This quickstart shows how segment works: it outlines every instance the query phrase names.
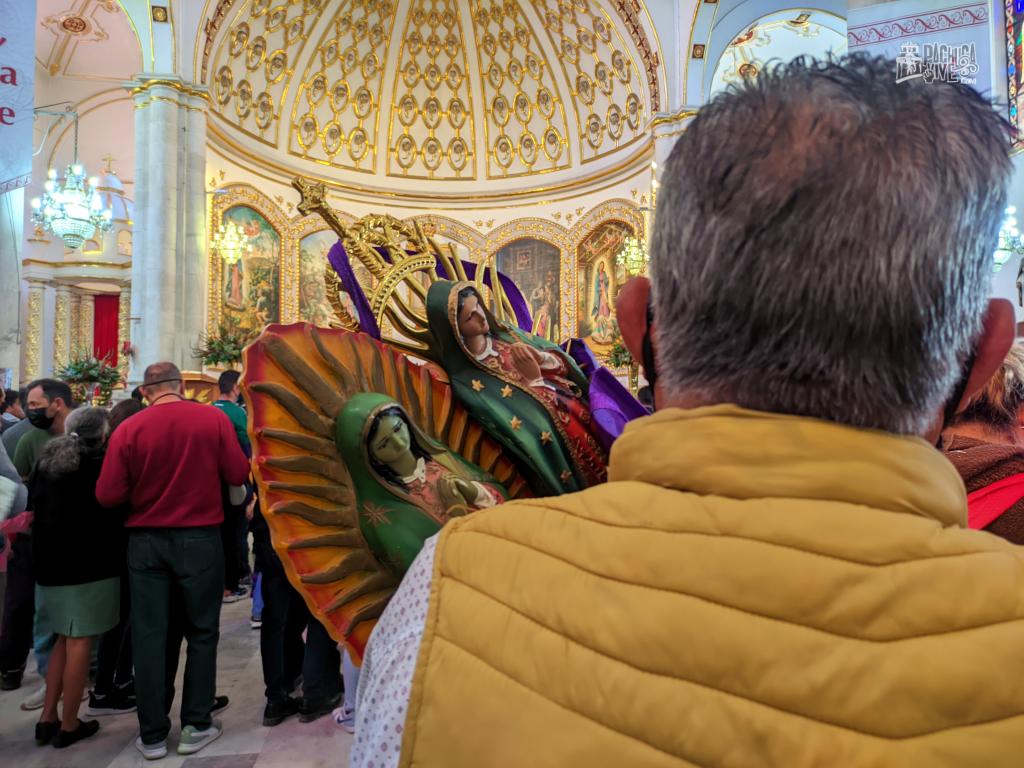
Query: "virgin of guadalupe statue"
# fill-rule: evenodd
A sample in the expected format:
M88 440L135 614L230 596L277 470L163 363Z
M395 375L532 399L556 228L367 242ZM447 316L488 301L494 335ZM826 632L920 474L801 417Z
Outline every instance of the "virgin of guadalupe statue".
M506 500L507 492L496 480L425 434L394 399L379 393L359 393L349 399L336 421L335 442L352 478L362 534L377 559L391 567L398 576L404 574L422 547L424 541L438 532L449 519L480 509L492 507Z
M463 406L509 451L536 494L554 495L577 490L606 481L607 454L596 437L588 400L589 381L574 361L557 345L497 322L472 284L440 280L431 284L427 297L427 318L440 364L448 374L454 393Z

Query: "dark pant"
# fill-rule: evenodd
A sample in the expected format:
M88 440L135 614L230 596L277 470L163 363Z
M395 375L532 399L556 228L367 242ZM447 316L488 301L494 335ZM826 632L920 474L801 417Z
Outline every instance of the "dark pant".
M224 565L224 589L231 592L239 590L239 582L242 575L239 567L240 555L238 550L239 542L237 532L237 508L230 505L227 501L226 490L223 495L224 499L224 519L220 527L220 534Z
M224 571L223 550L218 528L136 529L130 533L128 552L132 608L131 626L134 644L141 650L135 658L135 680L141 736L144 743L155 744L165 740L171 728L167 711L169 658L179 653L180 642L174 619L176 605L180 606L180 632L188 643L181 709L181 727L191 725L198 729L208 728L211 723L210 711L215 698L216 662Z
M258 510L252 527L257 571L261 573L264 605L261 632L261 654L268 701L280 701L290 693L301 668L304 681L303 696L309 699L329 698L342 691L341 660L336 644L317 620L311 616L298 592L292 587L272 546L267 525ZM306 644L303 648L301 635L303 628L307 628Z
M309 620L309 612L301 597L288 581L283 569L268 541L262 543L257 535L254 542L257 561L261 574L261 586L263 601L262 625L260 632L261 657L267 700L272 703L283 701L294 689L295 682L302 672L304 653L302 633Z
M131 613L131 603L129 578L126 572L121 578L120 611L120 621L116 626L101 636L98 643L95 691L98 695L108 695L114 693L116 688L126 686L133 681L133 650L130 621Z
M31 535L23 533L15 536L11 546L12 556L8 563L6 590L4 594L3 620L0 629L0 671L5 673L21 669L26 665L29 652L33 646L33 624L35 609L35 583L32 559Z
M317 619L311 617L307 629L305 655L303 666L303 698L314 700L333 697L342 692L341 655L336 643Z

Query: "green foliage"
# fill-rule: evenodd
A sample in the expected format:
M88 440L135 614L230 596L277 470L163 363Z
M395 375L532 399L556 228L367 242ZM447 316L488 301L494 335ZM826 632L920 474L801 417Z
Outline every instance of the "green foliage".
M623 368L631 366L634 362L632 355L624 344L620 333L616 331L611 348L607 357L607 361L610 367L615 368Z
M200 334L198 345L192 349L194 355L202 360L204 365L213 366L229 366L241 363L243 350L256 334L254 332L245 330L232 323L221 324L218 334Z
M55 372L56 377L70 385L77 399L82 402L93 402L97 405L106 405L109 401L113 388L123 383L118 369L110 363L109 356L99 359L92 355L83 354L74 358Z

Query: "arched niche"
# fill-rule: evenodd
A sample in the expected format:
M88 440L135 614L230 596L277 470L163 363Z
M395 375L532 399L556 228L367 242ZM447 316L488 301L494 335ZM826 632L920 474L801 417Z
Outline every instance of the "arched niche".
M250 185L231 185L220 195L214 197L210 234L208 285L209 310L208 319L208 333L217 334L221 327L236 327L248 332L258 333L265 325L288 320L287 306L294 301L297 290L297 269L284 258L291 248L288 221L276 204ZM229 264L213 247L213 238L222 226L234 222L242 231L245 243L239 261Z

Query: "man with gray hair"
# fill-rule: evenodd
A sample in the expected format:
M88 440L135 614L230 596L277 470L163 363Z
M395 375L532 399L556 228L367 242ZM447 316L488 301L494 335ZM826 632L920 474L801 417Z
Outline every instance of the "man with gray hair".
M891 61L852 57L823 63L797 61L719 94L687 127L666 166L652 241L653 335L646 302L620 302L623 327L644 329L626 340L656 382L655 415L631 423L612 449L608 484L563 497L509 503L450 522L416 560L370 639L360 686L353 766L560 766L806 765L1009 766L1024 754L1024 687L1018 655L1024 643L1024 553L996 537L966 530L965 490L955 470L933 446L943 423L996 370L1013 338L1013 308L985 297L1010 174L1008 125L976 92L966 86L918 80L897 84Z
M151 406L122 423L112 436L96 490L97 499L106 507L130 506L125 526L129 529L128 562L132 609L132 638L135 649L135 681L140 732L136 745L146 759L159 759L167 754L166 741L170 728L168 699L172 699L177 648L167 648L173 605L181 606L184 634L188 647L182 696L180 754L194 754L222 734L221 725L210 716L215 700L216 664L224 567L220 528L223 518L221 483L240 487L248 477L249 462L239 446L231 421L217 409L185 399L181 372L170 362L151 364L145 371L142 392Z

